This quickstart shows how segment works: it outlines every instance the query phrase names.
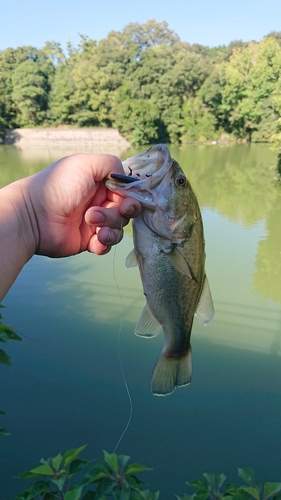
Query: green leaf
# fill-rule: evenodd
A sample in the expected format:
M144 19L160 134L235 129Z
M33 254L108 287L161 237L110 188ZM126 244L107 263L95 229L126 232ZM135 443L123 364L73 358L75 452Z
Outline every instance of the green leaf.
M98 463L86 473L83 480L83 484L88 484L90 483L99 481L99 480L110 476L110 471L109 473L108 466L104 463Z
M177 500L194 500L195 494L189 495L191 494L185 494L182 496L176 496Z
M9 339L12 340L22 341L22 339L18 334L11 330L9 333Z
M36 481L30 489L30 491L34 496L37 495L45 493L50 489L50 483L42 480L38 480L40 481Z
M51 479L52 483L54 483L57 487L60 492L63 490L64 485L67 478L67 476L65 473L60 477L53 477L55 478Z
M23 340L8 326L0 323L0 341L3 342L7 341L8 340Z
M125 471L125 475L136 474L138 473L148 471L153 469L149 468L137 463L129 464Z
M77 458L80 453L86 448L87 444L78 448L70 449L65 452L63 456L63 463L64 467L65 467Z
M68 475L72 477L75 474L91 463L91 461L84 460L77 458L70 464Z
M94 475L91 478L87 473L87 479L86 483L88 484L96 482L99 482L109 477L109 473L107 472L101 472Z
M259 492L257 489L257 488L250 486L242 486L241 489L242 490L249 494L255 498L255 500L259 500L260 497Z
M111 480L113 479L109 478L105 478L99 483L96 492L97 494L103 497L104 496L107 494L111 493L116 487L116 483ZM120 489L118 486L118 490Z
M130 476L126 476L125 480L127 484L131 486L132 488L136 488L139 489L140 485L144 484L143 483L137 476L133 475L128 475Z
M48 466L52 467L52 458L46 458L48 459L41 458L39 462L44 465L48 465Z
M11 365L10 358L1 348L0 351L0 363Z
M239 493L240 491L240 487L237 486L232 484L227 484L225 488L224 496L229 495L227 496L232 496Z
M214 487L215 485L216 475L213 473L204 473L203 475L205 478L208 484Z
M74 487L66 493L64 495L64 500L79 500L81 499L81 495L83 487L84 486L80 486L78 487Z
M218 475L217 476L217 484L218 488L222 488L221 487L226 480L227 479L226 476L222 473Z
M208 491L208 487L206 481L205 481L201 479L197 479L199 480L190 481L192 482L187 482L186 484L196 489L206 491L206 492Z
M0 427L0 435L7 436L11 434L5 427L1 426Z
M224 494L222 498L224 500L249 500L249 495L244 492L240 492L242 491L235 493L235 492L232 494Z
M205 491L199 491L196 493L194 498L197 500L205 500L210 498L210 495L208 491L204 492Z
M255 481L254 472L252 468L238 468L238 476L251 486L253 486L255 485Z
M129 460L130 460L130 456L126 455L118 455L118 459L119 467L120 470L124 471L126 467Z
M263 490L264 500L269 499L267 498L272 497L274 496L281 491L281 483L271 482L265 482L264 485Z
M21 473L20 473L18 477L19 478L24 480L25 479L33 478L37 477L37 475L32 473L29 471L25 471Z
M113 496L116 498L118 498L118 500L129 500L131 495L131 491L128 489L121 489L120 493L118 492L119 494Z
M54 475L54 471L53 470L50 466L46 465L41 465L35 468L30 470L29 472L33 474L47 476L52 476Z
M134 496L134 500L158 500L160 494L158 490L158 492L152 492L148 490L142 490L144 491L139 491L135 497Z
M109 465L113 472L117 473L119 469L118 458L116 453L113 453L111 454L105 451L104 452L104 458L105 462Z
M62 457L63 458L61 454L59 453L57 456L51 459L52 466L57 472L59 469L62 461Z

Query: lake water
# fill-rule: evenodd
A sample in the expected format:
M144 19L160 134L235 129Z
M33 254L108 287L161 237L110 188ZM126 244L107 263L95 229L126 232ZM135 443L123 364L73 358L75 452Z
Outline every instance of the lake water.
M1 408L6 412L1 423L11 431L11 436L1 438L0 471L0 499L11 500L29 484L13 477L37 464L40 459L89 443L83 457L101 460L103 449L112 452L127 422L130 408L118 360L118 338L121 320L120 353L133 404L132 421L117 451L154 469L142 476L152 490L159 490L163 499L173 498L187 490L185 482L199 477L207 471L227 474L228 481L235 481L238 467L254 467L258 481L280 481L281 461L281 187L276 175L277 156L267 145L234 145L225 147L209 146L171 147L171 153L185 171L197 195L204 219L207 258L206 267L216 311L214 321L206 328L195 319L192 335L193 361L193 379L190 385L165 398L153 397L150 391L151 372L163 345L163 336L147 340L135 336L132 331L144 304L138 269L125 269L124 260L132 247L131 228L127 229L125 238L114 251L103 257L87 254L59 260L35 256L26 266L4 300L4 318L23 338L23 342L10 342L6 349L12 360L12 367L1 365ZM41 169L60 156L74 151L19 150L11 146L0 146L0 186ZM122 160L143 149L139 148L121 153ZM113 278L114 269L118 288Z

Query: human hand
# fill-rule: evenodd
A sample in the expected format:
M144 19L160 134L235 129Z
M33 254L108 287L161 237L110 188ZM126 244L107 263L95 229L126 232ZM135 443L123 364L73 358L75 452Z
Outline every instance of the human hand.
M102 180L112 173L124 173L120 160L116 156L104 155L73 154L60 160L41 172L23 180L23 191L30 216L35 240L35 253L52 257L62 257L76 254L85 250L101 255L107 253L113 245L119 242L123 236L123 227L128 224L130 217L136 217L141 212L141 204L132 198L124 198L108 190Z

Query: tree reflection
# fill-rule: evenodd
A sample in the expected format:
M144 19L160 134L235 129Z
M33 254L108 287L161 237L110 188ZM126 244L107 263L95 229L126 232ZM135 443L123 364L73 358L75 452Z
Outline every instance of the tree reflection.
M257 270L253 277L253 287L255 291L261 293L265 299L269 298L273 300L281 303L281 239L280 235L281 211L281 192L278 188L274 191L278 192L278 196L276 196L274 203L266 217L266 226L267 238L259 241L255 264Z
M276 172L276 153L272 152L266 145L245 145L241 144L224 147L211 146L193 147L182 149L176 158L184 169L199 200L200 206L218 210L221 215L235 222L242 222L245 226L250 226L264 219L274 203L277 193L274 188ZM174 148L171 148L172 157Z
M281 219L281 185L276 179L276 169L280 169L281 159L265 145L235 145L226 147L193 147L182 149L176 157L185 170L198 197L201 207L206 207L217 210L221 216L226 217L235 222L240 222L249 227L262 220L266 221L267 238L258 242L258 246L255 265L257 270L253 276L253 290L262 294L265 299L269 298L281 303L281 239L280 235Z

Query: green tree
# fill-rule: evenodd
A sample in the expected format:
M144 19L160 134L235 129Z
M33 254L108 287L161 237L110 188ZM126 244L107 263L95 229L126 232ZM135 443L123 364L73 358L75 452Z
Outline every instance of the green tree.
M32 47L20 47L16 49L8 48L0 53L0 128L12 128L22 124L22 112L18 105L23 99L24 92L22 87L41 87L44 91L39 89L35 100L41 104L36 107L40 115L38 119L32 119L29 124L32 125L42 122L42 112L47 110L48 104L48 96L55 69L53 64L47 53ZM25 97L33 99L36 94L35 89L33 89L30 96ZM24 80L21 85L20 79ZM22 64L22 68L18 69ZM40 99L39 94L42 94Z
M181 137L181 143L200 142L205 142L209 140L213 140L218 138L218 133L216 130L216 119L204 102L200 98L197 97L191 98L185 101L182 112L184 121L183 133Z
M250 43L245 49L236 49L230 59L229 63L225 65L221 93L222 96L219 108L220 114L224 122L228 124L228 129L233 131L237 138L247 138L251 140L253 132L258 131L260 124L261 128L265 129L263 122L264 114L264 101L267 100L267 105L273 112L267 115L267 120L271 122L269 134L265 139L269 140L272 130L277 127L277 114L275 114L270 100L274 92L277 83L281 74L281 48L274 38L265 38L259 43Z
M48 96L49 86L47 77L41 69L37 61L27 60L17 66L12 77L13 90L12 95L13 101L18 110L18 115L17 120L20 126L34 126L39 125L45 122L48 105Z
M12 128L18 125L17 120L17 114L16 107L13 101L12 94L13 89L12 78L13 73L16 67L24 61L33 57L35 49L31 47L21 47L16 49L8 48L0 53L0 129L8 128Z

